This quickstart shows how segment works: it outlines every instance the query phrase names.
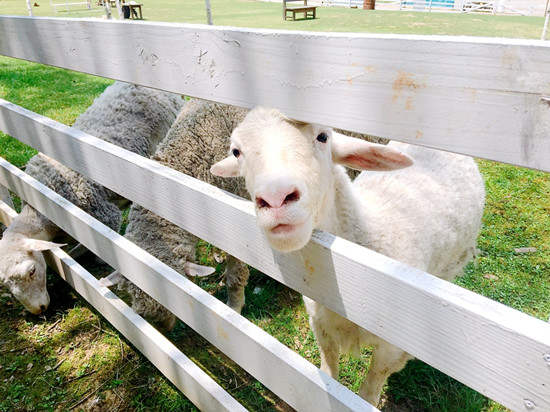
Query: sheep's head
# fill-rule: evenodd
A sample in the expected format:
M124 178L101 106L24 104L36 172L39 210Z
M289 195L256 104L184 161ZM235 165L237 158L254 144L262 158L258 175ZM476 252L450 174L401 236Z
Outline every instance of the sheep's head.
M329 128L311 124L292 121L274 109L256 108L249 113L243 121L231 134L230 156L212 166L211 171L214 175L225 177L244 176L248 190L255 204L258 223L273 248L284 253L300 249L310 240L313 229L323 227L326 219L330 219L326 211L333 203L335 193L333 167L336 163L360 170L393 170L412 165L412 160L404 154L391 148L335 133Z
M19 234L9 234L5 233L3 238L0 241L0 280L26 309L33 314L39 314L46 310L50 301L46 286L46 265L43 257L41 251L52 249L61 246L54 243L41 240L31 239Z

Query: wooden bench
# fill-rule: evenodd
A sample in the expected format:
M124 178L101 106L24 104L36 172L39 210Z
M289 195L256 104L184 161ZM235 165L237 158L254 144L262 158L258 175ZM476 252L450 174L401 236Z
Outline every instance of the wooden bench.
M292 20L296 20L296 13L304 13L304 19L310 18L315 19L316 17L316 10L317 6L307 6L307 0L303 0L303 1L303 5L287 7L287 2L298 1L302 2L302 0L287 0L283 0L283 20L287 21L288 12L292 12Z
M138 19L138 17L141 21L143 19L142 12L142 5L144 4L137 4L127 3L129 4L124 4L130 7L130 19ZM138 11L139 13L139 18L138 15Z

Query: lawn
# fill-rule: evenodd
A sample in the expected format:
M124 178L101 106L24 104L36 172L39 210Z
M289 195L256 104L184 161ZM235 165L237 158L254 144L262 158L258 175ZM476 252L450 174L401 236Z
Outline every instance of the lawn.
M214 24L219 25L296 30L420 34L460 35L527 38L540 38L543 24L543 17L475 15L465 14L405 12L395 11L369 11L336 7L319 9L317 20L282 21L282 9L280 3L269 3L252 0L211 0L211 4ZM206 14L203 0L142 0L143 5L144 18L151 21L206 23ZM0 14L27 15L25 0L0 0ZM36 16L55 16L54 11L47 0L36 0L41 7L33 7ZM85 10L70 13L60 12L56 16L67 17L101 17L101 9L92 12Z
M25 410L196 410L146 359L52 272L47 279L53 302L45 315L37 317L26 314L18 303L2 289L0 298L0 411ZM487 203L482 231L478 244L480 253L456 282L460 285L541 319L547 319L550 312L550 174L480 160L479 165L486 181ZM346 9L321 9L317 21L282 22L280 4L236 0L212 0L214 24L309 30L390 32L425 34L459 34L535 38L539 36L543 19L537 18L414 13L410 12L369 12ZM70 125L112 81L73 72L0 57L0 97ZM390 379L385 392L386 409L408 411L504 411L502 407L420 361L413 361L401 372ZM301 299L297 294L254 270L247 288L247 305L242 314L313 363L319 366L319 355ZM250 410L289 410L288 406L213 347L180 322L167 337ZM144 14L150 20L201 22L205 20L203 1L144 0ZM340 381L356 391L368 368L370 352L365 348L360 359L342 358ZM0 133L0 156L22 167L35 151ZM0 0L0 14L26 14L24 0ZM221 266L212 280L201 280L199 284L220 299L225 300L225 288L219 285ZM110 268L88 256L81 262L98 277L109 272ZM204 263L212 263L213 247L201 242L199 256ZM36 15L53 15L49 4L42 0L35 10ZM513 249L525 246L536 247L535 253L517 254Z

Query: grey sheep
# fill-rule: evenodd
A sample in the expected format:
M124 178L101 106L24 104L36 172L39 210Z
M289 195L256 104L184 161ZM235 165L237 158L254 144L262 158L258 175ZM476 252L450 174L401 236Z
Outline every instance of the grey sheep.
M124 83L117 82L107 88L75 122L74 127L102 139L144 156L149 156L169 129L183 103L182 96ZM13 295L33 314L39 314L49 306L49 297L46 287L46 268L41 251L54 248L60 245L49 241L59 239L63 234L59 228L29 205L25 205L21 213L4 232L3 237L0 241L0 283L8 287ZM74 204L115 230L119 230L121 219L121 211L117 205L123 203L122 198L109 190L39 152L27 163L26 172Z
M227 155L229 138L233 130L247 113L246 109L199 100L192 100L187 102L165 138L159 145L152 159L181 172L243 197L248 197L242 178L230 181L218 178L210 174L209 167ZM201 276L213 273L214 269L194 264L198 238L141 206L133 204L130 210L125 236L130 240L177 271L190 276ZM156 323L164 330L171 330L176 322L173 314L117 272L102 280L103 285L110 286L118 284L119 289L127 291L132 301L132 308L139 314ZM244 288L248 280L249 273L247 265L231 256L227 256L225 276L228 291L228 305L239 313L244 305Z
M198 100L192 100L187 102L165 139L160 143L152 159L174 169L244 198L250 199L243 179L225 179L212 175L209 171L211 165L227 156L229 145L229 137L235 128L244 118L248 110L227 105ZM213 270L208 270L193 263L195 259L197 238L184 230L140 206L133 204L129 214L129 222L125 236L130 240L177 271L190 276L198 276L210 274ZM101 280L105 286L117 285L131 296L133 310L156 323L164 330L171 330L175 323L175 317L165 308L117 272ZM245 303L244 289L248 281L249 273L247 265L232 256L228 255L226 260L225 281L228 291L228 306L240 313ZM382 139L361 135L363 139L379 142Z

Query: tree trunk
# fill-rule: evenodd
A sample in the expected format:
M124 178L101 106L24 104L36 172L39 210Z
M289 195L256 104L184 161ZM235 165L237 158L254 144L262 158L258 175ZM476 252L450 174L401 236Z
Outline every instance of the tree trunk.
M374 10L375 8L375 1L377 0L363 0L363 9L368 10Z

